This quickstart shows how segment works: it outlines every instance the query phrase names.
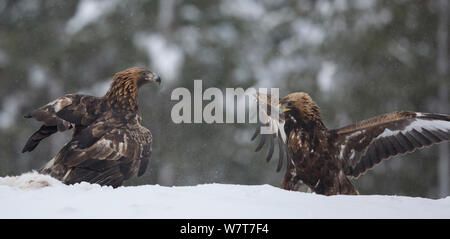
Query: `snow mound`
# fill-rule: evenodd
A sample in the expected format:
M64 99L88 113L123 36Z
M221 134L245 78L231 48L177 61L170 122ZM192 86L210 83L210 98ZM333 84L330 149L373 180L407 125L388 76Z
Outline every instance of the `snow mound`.
M33 172L14 177L0 178L0 218L180 218L184 219L197 218L450 218L450 197L437 200L397 196L366 195L354 196L343 195L333 196L327 196L283 190L269 185L249 186L245 185L208 184L194 186L166 187L155 185L149 185L115 188L85 183L70 185L65 185L48 176Z
M19 176L4 177L0 177L0 186L9 186L14 188L27 189L33 189L45 187L49 186L64 185L59 181L51 176L39 174L38 172L34 171L32 172L26 173Z

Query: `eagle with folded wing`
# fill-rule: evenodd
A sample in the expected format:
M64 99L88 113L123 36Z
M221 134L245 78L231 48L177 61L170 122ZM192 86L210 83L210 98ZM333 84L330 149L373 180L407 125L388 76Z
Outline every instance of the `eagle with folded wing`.
M40 170L41 173L49 174L67 184L73 184L83 181L116 187L121 186L124 181L136 174L140 176L146 171L152 152L152 136L149 130L141 124L141 117L138 111L137 96L139 87L150 82L161 82L160 77L146 69L134 67L118 73L114 75L112 83L108 91L103 97L99 97L77 94L69 94L61 97L27 114L24 118L33 118L43 124L27 141L22 152L31 152L44 139L59 131L73 130L72 138L45 167Z
M270 144L268 154L266 158L269 161L274 151L274 141L278 139L279 151L279 160L277 171L281 169L285 153L287 161L287 169L281 187L288 190L298 190L301 185L305 184L313 191L319 194L329 195L342 194L358 194L349 179L358 177L382 161L396 155L409 153L421 148L434 144L450 140L450 116L442 114L424 113L401 111L389 113L371 118L339 129L327 129L322 120L318 106L307 93L291 93L284 98L274 101L271 95L257 94L258 107L262 113L262 124L271 128L271 134L265 135L260 133L260 127L255 131L252 140L261 135L261 139L256 151L260 150L264 146L267 137L270 137ZM279 112L279 117L275 121L269 112ZM279 106L273 103L280 102Z

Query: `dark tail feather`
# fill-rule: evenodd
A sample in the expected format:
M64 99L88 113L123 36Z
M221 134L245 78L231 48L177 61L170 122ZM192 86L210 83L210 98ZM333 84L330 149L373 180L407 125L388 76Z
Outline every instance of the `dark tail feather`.
M57 127L55 126L48 126L44 125L38 130L30 137L22 150L22 153L29 152L30 152L35 149L41 140L47 137L56 132L57 132Z

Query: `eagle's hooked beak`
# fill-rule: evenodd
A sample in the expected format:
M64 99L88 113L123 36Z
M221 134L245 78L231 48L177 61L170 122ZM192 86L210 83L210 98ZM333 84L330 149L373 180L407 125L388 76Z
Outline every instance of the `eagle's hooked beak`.
M282 105L281 102L278 106L281 112L286 112L291 110L291 108L289 108L286 106L287 105L283 103Z
M158 82L156 83L161 84L161 80L160 76L159 76L154 73L148 73L146 79L147 80L151 82Z

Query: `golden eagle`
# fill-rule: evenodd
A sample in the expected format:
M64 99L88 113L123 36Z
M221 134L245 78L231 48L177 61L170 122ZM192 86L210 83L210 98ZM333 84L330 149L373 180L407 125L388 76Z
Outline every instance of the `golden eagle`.
M288 190L298 190L301 185L305 184L313 191L319 194L329 195L342 194L358 194L349 178L358 177L382 161L396 155L412 152L417 149L437 143L450 140L450 116L442 114L423 113L403 111L389 113L358 122L354 124L338 129L327 129L322 120L318 106L307 93L291 93L279 101L280 105L275 105L271 95L260 94L256 95L262 123L271 128L273 133L268 135L262 135L258 126L252 140L261 134L261 139L256 149L257 152L264 146L267 137L270 137L270 145L266 160L270 160L274 151L274 141L278 138L279 150L279 159L277 171L281 169L285 152L287 155L287 169L281 187ZM276 120L270 116L270 111L278 112L280 117Z
M24 116L26 118L33 118L43 124L28 140L21 152L30 152L38 145L40 141L59 131L73 130L72 138L44 168L39 171L42 173L49 174L67 184L73 184L83 181L116 187L122 185L123 181L137 173L139 177L146 171L152 152L152 136L149 130L141 125L141 117L138 111L137 96L139 87L150 82L161 82L161 78L147 69L134 67L115 74L111 85L107 93L101 98L87 95L75 94L69 94L58 98Z

